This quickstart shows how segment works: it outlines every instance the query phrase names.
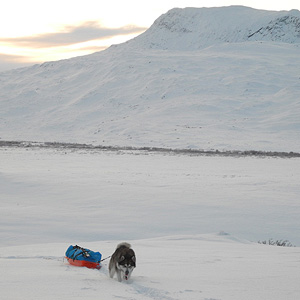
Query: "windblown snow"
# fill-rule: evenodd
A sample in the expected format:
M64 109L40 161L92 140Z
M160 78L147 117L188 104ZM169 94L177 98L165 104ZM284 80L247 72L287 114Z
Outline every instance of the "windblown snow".
M0 242L0 280L1 300L93 299L170 300L300 300L299 273L300 214L299 200L300 159L296 156L206 156L195 151L148 151L151 147L181 149L208 149L229 150L300 151L300 82L299 11L265 11L236 6L219 8L199 8L173 9L158 18L146 32L132 40L91 55L0 73ZM131 244L136 254L137 264L130 281L121 283L108 277L108 260L103 261L101 270L74 267L62 259L69 244L76 244L102 253L104 258L110 256L118 243L127 241ZM297 247L279 247L257 243L271 239L282 241L287 240ZM70 143L90 143L89 148Z
M28 68L14 70L0 74L0 137L4 140L21 140L74 142L116 146L138 146L203 149L294 151L299 151L300 135L300 119L299 28L300 12L296 10L276 12L256 10L244 7L233 6L220 8L199 8L173 9L158 18L147 31L129 42L111 47L107 50L90 55L56 62L50 62Z

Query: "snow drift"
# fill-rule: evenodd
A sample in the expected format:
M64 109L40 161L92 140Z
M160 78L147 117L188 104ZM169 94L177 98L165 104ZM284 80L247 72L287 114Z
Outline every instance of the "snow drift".
M198 8L174 9L157 19L145 33L128 42L91 55L14 70L0 74L0 138L4 140L27 140L90 143L103 145L232 150L299 151L300 131L299 38L299 11L277 12L256 10L244 7L234 6L219 8Z

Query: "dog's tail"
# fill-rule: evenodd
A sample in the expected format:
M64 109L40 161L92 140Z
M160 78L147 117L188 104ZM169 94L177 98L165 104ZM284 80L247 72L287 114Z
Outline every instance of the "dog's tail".
M122 247L131 248L131 245L130 244L126 242L121 242L123 243L119 243L117 246L117 249Z

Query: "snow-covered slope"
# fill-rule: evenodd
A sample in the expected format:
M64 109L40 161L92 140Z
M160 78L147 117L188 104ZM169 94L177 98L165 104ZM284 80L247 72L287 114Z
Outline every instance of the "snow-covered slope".
M196 8L174 9L159 18L148 31L131 41L88 56L37 65L0 74L0 138L4 140L25 140L74 142L124 146L147 146L180 148L300 151L300 99L299 11L281 12L260 11L244 7L233 6L220 8Z

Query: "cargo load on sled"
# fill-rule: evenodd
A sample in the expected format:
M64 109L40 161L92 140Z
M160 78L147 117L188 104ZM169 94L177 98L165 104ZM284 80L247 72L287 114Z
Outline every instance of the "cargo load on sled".
M81 247L77 245L75 246L70 245L65 254L66 259L67 259L70 264L75 266L84 267L95 269L100 269L101 267L100 263L102 255L100 252L95 252L91 250L84 248Z

